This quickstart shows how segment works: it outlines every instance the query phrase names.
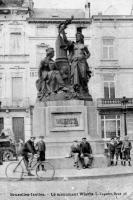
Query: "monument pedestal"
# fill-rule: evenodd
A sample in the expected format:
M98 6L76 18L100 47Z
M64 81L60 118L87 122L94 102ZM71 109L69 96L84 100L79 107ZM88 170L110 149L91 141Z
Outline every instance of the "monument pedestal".
M37 137L40 136L44 136L46 144L46 158L64 158L68 156L70 151L70 147L74 139L75 140L81 141L82 137L86 137L92 146L93 154L96 155L98 154L103 156L104 150L104 145L100 138L98 138L97 131L97 118L96 109L92 101L76 100L69 100L65 101L58 101L38 102L36 103L33 114L33 135Z

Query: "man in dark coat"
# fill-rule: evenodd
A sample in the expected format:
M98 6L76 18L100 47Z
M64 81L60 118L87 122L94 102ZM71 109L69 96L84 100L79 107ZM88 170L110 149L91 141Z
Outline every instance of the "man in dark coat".
M24 144L21 155L23 156L26 168L28 172L28 176L33 176L33 174L31 174L29 167L29 161L30 163L29 159L28 153L29 155L29 153L33 155L32 156L31 161L33 157L33 156L36 152L34 145L34 143L35 137L31 136L29 140Z
M80 146L81 156L80 154L81 159L81 163L83 168L91 167L93 159L92 153L92 149L90 143L86 141L86 138L82 138L82 143L81 141ZM86 164L86 157L88 161Z
M39 139L40 139L36 144L36 149L39 155L38 160L41 161L45 161L45 155L46 147L45 143L43 139L44 139L44 136L40 136Z
M108 149L110 158L110 165L113 166L114 164L114 158L115 152L115 148L116 142L115 144L114 138L111 138L111 141L108 143L107 144Z

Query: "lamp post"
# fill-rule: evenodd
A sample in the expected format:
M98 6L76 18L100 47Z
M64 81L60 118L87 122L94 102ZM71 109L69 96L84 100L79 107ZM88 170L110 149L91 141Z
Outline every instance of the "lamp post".
M121 101L122 109L123 109L124 119L124 127L125 137L127 134L127 125L126 121L127 107L128 99L124 96Z

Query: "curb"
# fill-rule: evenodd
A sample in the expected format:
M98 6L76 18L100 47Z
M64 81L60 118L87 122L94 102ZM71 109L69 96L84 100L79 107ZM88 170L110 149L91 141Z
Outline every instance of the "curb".
M3 181L13 182L26 181L49 181L49 182L52 181L67 181L72 180L87 179L92 179L107 178L112 178L126 176L130 176L132 175L133 177L133 172L129 173L114 174L98 175L89 175L85 176L87 175L81 176L83 175L79 176L73 176L69 177L65 176L63 177L59 177L55 176L52 180L39 180L35 175L34 179L33 177L31 178L27 177L26 179L26 177L21 179L22 180L17 180L11 179L13 180L6 178L8 177L0 177L0 182Z

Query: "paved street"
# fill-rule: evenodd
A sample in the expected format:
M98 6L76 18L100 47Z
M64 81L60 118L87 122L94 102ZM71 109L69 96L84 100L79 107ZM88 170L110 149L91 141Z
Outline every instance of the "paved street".
M124 167L120 165L112 167L102 168L83 169L79 170L74 169L68 170L69 169L56 170L55 176L55 180L51 181L38 181L35 175L33 178L28 177L24 177L23 181L10 181L6 178L5 173L5 168L8 163L4 162L0 167L0 199L3 200L32 200L30 199L40 200L44 199L49 200L69 200L73 199L80 200L80 199L85 200L113 200L117 199L122 200L133 200L133 167L127 167L129 166Z
M50 182L42 181L36 181L38 180L33 181L29 180L17 181L16 182L12 181L8 181L6 180L0 181L0 199L5 200L32 200L30 199L40 200L44 199L49 200L69 200L73 199L80 200L80 199L85 200L113 200L117 199L122 200L132 200L133 198L133 176L125 176L123 177L119 177L95 179L88 179L74 180L72 181L68 180L60 181L62 180L54 181L48 181Z

